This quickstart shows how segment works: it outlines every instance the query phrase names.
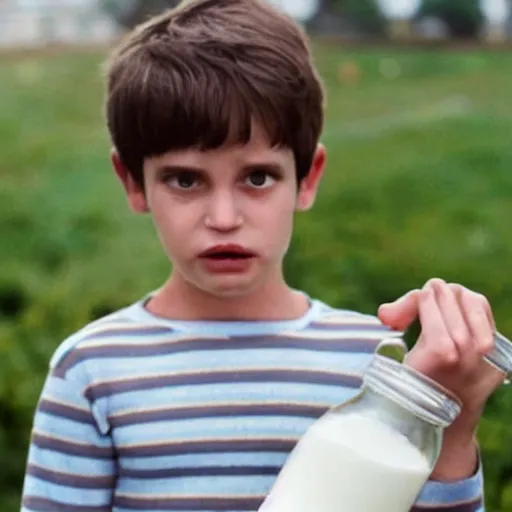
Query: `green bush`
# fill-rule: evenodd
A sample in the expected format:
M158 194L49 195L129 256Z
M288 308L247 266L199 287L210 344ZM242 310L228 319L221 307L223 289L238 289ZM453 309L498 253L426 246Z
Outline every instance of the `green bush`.
M419 10L418 17L432 16L440 19L444 21L449 29L453 37L462 38L473 38L477 36L482 26L483 20L483 14L479 6L479 0L423 0L422 5Z
M143 22L151 16L159 13L166 9L177 6L181 0L133 0L129 1L109 0L101 0L100 4L103 10L118 24L123 28L131 28Z
M386 22L377 4L376 0L333 0L331 3L332 7L353 21L358 27L362 31L372 34L380 34L384 32L386 24Z
M334 305L373 313L381 302L393 299L435 275L460 282L487 295L494 307L497 324L504 334L512 337L512 238L507 220L512 217L512 153L509 140L512 127L512 108L509 98L509 84L512 78L512 58L509 54L413 52L380 50L358 51L316 46L316 56L328 93L327 121L323 139L328 149L328 170L316 205L310 213L297 215L297 230L285 268L291 283ZM165 281L169 268L149 219L133 216L109 167L107 139L100 113L102 94L99 69L103 54L63 55L0 60L0 96L3 100L0 127L0 231L6 243L0 244L0 435L0 503L2 512L17 511L32 417L51 355L65 337L95 318L136 300ZM487 512L512 511L512 431L509 426L512 409L512 387L503 387L491 398L479 434L486 474ZM339 64L349 60L362 71L358 85L339 83ZM392 61L397 75L381 75L382 64Z

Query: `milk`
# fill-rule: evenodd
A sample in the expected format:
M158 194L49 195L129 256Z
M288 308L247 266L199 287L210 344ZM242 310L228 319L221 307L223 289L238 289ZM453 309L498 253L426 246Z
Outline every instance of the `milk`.
M428 461L406 438L385 424L364 416L348 414L325 416L312 426L299 442L282 470L270 495L260 510L268 512L408 512L428 478L431 471Z

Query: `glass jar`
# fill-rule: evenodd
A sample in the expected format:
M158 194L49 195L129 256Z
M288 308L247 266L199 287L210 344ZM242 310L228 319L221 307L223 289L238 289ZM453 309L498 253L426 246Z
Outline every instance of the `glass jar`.
M512 342L499 332L494 332L494 347L492 351L483 358L489 363L507 374L512 374Z
M360 393L350 401L331 409L311 426L295 447L281 471L270 494L260 510L275 512L338 512L343 509L352 512L408 512L431 474L440 453L443 431L460 413L461 405L456 397L436 383L391 357L376 353L365 374Z

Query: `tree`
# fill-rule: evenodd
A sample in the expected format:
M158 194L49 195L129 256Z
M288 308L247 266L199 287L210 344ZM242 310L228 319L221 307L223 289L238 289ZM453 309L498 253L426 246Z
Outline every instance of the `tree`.
M418 18L430 17L434 17L443 21L450 31L452 37L459 38L473 38L477 36L483 23L484 19L483 14L480 9L478 0L424 0L418 14Z

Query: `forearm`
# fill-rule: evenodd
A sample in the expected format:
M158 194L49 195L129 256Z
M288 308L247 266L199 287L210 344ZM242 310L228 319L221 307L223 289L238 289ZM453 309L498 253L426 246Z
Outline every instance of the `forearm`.
M476 440L473 436L465 438L454 433L447 432L443 442L443 446L435 467L431 476L431 480L446 482L458 481L472 477L478 471L479 461L478 447Z

